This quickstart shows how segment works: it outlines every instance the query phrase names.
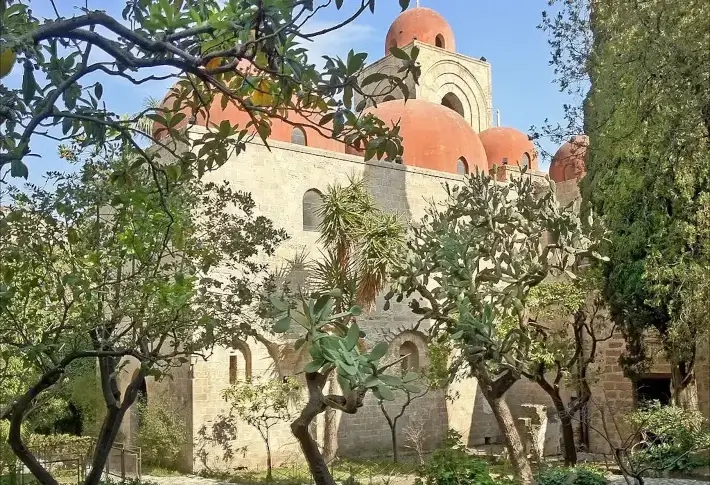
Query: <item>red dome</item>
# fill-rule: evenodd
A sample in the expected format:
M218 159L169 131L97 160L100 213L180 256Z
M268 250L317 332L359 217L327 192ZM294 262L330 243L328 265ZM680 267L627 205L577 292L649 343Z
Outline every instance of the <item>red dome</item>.
M446 49L448 51L455 52L455 43L453 31L447 21L437 12L428 8L417 7L403 11L394 21L390 27L386 37L385 50L385 55L389 55L391 47L397 47L401 48L409 44L414 40L434 46Z
M562 182L570 180L580 180L586 173L585 161L587 152L589 145L589 138L585 135L577 135L561 146L552 159L549 171L550 178L556 182Z
M381 103L375 108L368 108L365 112L371 112L387 124L400 123L400 134L403 139L404 152L402 158L405 165L453 173L458 173L459 160L463 159L469 172L475 172L476 167L484 171L489 170L485 150L478 135L468 123L458 114L450 109L438 104L416 99L409 99L406 103L400 99Z
M526 134L516 129L507 127L495 127L486 130L480 133L480 138L486 151L488 162L488 166L491 170L495 164L499 166L506 164L513 166L524 165L526 154L529 161L529 167L534 170L538 170L539 164L537 153L534 145Z
M295 130L301 130L302 135L299 139L304 141L307 146L343 153L345 148L343 143L326 136L313 128L314 123L313 119L307 119L301 114L295 111L289 111L287 116L288 122L277 118L271 118L271 134L269 139L286 142L292 142ZM223 110L221 104L224 96L218 93L207 111L203 106L195 117L194 124L203 126L216 125L227 119L231 124L242 128L252 121L250 115L244 110L233 102L229 102ZM179 89L175 86L168 91L161 106L166 109L173 110L176 97ZM258 69L248 61L242 60L237 68L240 73L253 75ZM153 130L153 136L158 139L166 133L164 125L156 123ZM179 129L187 125L192 110L186 107L180 110L188 116L174 127ZM249 131L255 134L254 126L250 126Z

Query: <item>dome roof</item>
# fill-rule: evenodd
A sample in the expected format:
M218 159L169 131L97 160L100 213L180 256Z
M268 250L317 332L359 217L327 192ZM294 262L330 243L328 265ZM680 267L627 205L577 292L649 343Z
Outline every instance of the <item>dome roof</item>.
M538 170L539 164L537 152L534 145L529 139L528 135L516 129L508 127L492 127L480 133L480 138L486 151L488 162L488 168L492 169L494 165L503 165L506 160L508 165L515 166L524 164L526 154L529 160L529 167L534 170Z
M393 22L386 36L385 49L385 55L389 54L392 47L403 47L409 44L415 39L423 43L443 48L455 53L455 43L453 31L447 21L437 12L429 8L417 7L403 11Z
M439 104L417 99L410 99L406 102L397 100L381 103L376 107L368 108L365 112L372 113L389 125L400 121L400 134L403 139L404 152L402 158L405 165L453 173L458 173L459 160L463 158L469 172L475 172L475 167L487 172L488 166L485 150L478 135L468 123L456 112Z
M295 130L301 130L300 144L342 153L346 150L342 142L326 136L313 127L314 123L313 119L308 119L296 111L288 111L287 121L277 118L271 118L271 134L269 139L286 142L293 142ZM214 99L208 110L203 107L195 115L194 124L203 126L220 124L223 120L228 120L231 124L243 128L252 121L250 114L233 102L229 102L223 110L222 106L223 94L216 94ZM172 111L180 88L176 85L169 90L160 106ZM237 68L240 73L252 75L259 70L248 61L242 59ZM178 129L186 126L192 113L190 108L186 107L179 110L187 116L174 127ZM167 133L162 124L156 123L153 128L153 138L159 138ZM249 133L256 133L254 126L250 126Z
M586 173L585 161L587 152L589 145L589 138L585 135L578 135L573 137L567 142L560 147L552 159L549 171L550 178L556 182L562 182L570 180L580 180Z

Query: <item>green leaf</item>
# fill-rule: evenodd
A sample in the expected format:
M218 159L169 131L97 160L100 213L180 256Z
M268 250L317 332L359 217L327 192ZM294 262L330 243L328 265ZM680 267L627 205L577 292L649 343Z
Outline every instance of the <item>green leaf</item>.
M306 340L305 338L298 338L294 344L294 349L297 350L298 350L305 344Z
M291 318L288 314L283 317L276 322L273 327L273 331L277 333L282 333L287 332L290 328L291 322Z
M419 374L411 371L406 373L404 377L402 378L403 382L408 383L406 382L411 382L418 379L419 378Z
M368 356L368 360L371 362L376 361L380 359L385 356L388 350L388 344L385 342L381 342L376 345L372 349Z
M36 90L37 84L34 77L34 68L30 62L25 63L25 67L22 85L22 89L23 99L25 103L29 103L32 99L34 95Z
M362 314L362 307L355 305L350 308L349 313L353 316L358 316Z
M359 335L360 331L358 325L354 322L348 329L345 343L347 350L351 350L355 348L357 344L359 339Z
M405 11L409 6L410 2L410 0L399 0L399 4L401 9L401 11Z
M13 160L11 163L10 172L12 177L22 177L26 179L28 178L28 169L26 165L20 160Z
M79 236L77 232L74 228L70 228L67 232L67 238L68 242L72 245L75 245L79 240Z
M410 60L410 58L408 54L403 50L397 47L392 47L390 50L391 55L392 55L397 58L403 60Z
M365 77L361 84L362 87L387 79L389 77L386 73L377 72L369 75Z
M389 387L385 386L379 386L376 388L380 395L383 400L391 401L395 400L395 396L391 389Z
M358 369L354 366L348 364L342 361L337 361L337 367L343 370L347 375L352 376L356 376L358 372Z
M103 92L103 86L99 83L97 83L94 88L94 93L96 98L99 100L102 98Z
M402 386L403 384L402 380L398 377L390 375L385 374L381 374L380 376L379 374L379 380L387 386L396 387Z
M412 385L408 383L405 383L403 387L408 391L411 393L417 394L421 392L421 389L416 386Z
M314 373L319 371L321 367L325 364L325 361L321 360L315 360L310 362L305 366L304 371L307 373Z
M287 311L288 309L288 305L276 295L273 294L269 296L269 299L271 303L274 307L276 309L279 311Z

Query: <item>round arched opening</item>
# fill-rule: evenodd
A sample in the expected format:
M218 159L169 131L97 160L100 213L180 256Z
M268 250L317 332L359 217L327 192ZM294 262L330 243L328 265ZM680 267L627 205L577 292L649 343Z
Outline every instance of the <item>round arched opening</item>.
M469 169L468 164L464 157L460 157L457 161L457 174L461 175L465 175L469 173Z
M442 99L441 104L446 107L456 112L463 117L464 113L463 105L459 98L453 93L447 93Z
M303 231L318 231L321 221L319 210L323 202L322 193L315 189L310 189L303 195Z
M307 144L307 139L305 131L300 127L293 127L291 134L291 143L299 145L306 146Z
M530 168L530 164L531 160L530 155L526 152L522 154L521 161L521 168Z
M399 356L403 359L401 362L401 366L402 376L408 372L414 372L418 371L420 366L419 361L419 351L416 345L410 341L405 341L400 347Z
M446 47L445 44L445 40L442 34L438 34L435 39L435 43L436 47L444 49Z

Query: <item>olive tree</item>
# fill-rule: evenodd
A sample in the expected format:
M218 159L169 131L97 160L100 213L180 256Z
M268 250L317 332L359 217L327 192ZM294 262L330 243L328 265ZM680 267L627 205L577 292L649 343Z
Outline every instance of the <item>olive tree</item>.
M549 190L539 190L523 169L522 175L500 184L487 174L480 172L467 178L463 185L445 185L445 198L441 204L432 204L426 216L411 228L406 262L393 272L394 284L386 298L401 300L416 294L409 304L413 312L430 322L432 338L449 336L458 354L455 365L477 379L480 390L490 405L502 433L517 476L525 484L533 483L533 475L519 434L504 395L521 376L530 356L536 324L528 305L529 292L551 275L566 272L579 257L599 258L590 225L581 222L573 210L559 207L552 182Z

